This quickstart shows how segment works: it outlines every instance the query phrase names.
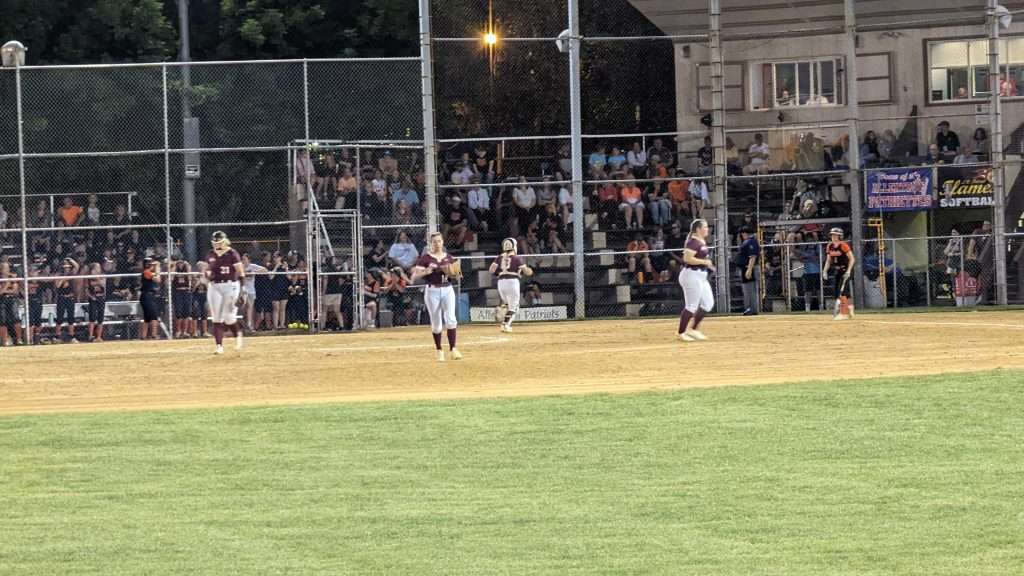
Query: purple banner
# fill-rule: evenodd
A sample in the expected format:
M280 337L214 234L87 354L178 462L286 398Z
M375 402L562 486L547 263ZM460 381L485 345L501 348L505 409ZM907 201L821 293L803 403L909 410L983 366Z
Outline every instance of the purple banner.
M932 193L933 185L931 168L901 168L897 169L876 170L868 172L866 177L867 199L866 211L915 211L932 209L934 203Z

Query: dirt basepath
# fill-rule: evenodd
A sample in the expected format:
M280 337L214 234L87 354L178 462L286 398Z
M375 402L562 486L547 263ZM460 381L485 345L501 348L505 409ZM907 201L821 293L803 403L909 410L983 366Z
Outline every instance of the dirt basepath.
M774 316L710 319L705 327L709 342L687 344L674 340L675 320L644 320L518 325L514 334L501 334L494 326L469 326L458 330L464 361L439 364L434 360L429 330L422 327L355 334L250 338L244 351L212 356L212 341L135 342L0 349L4 369L0 378L0 414L297 404L327 402L500 397L634 391L824 380L840 374L852 378L979 371L999 368L1024 369L1024 312L862 316L852 322L836 323L823 316ZM829 350L842 350L842 361Z

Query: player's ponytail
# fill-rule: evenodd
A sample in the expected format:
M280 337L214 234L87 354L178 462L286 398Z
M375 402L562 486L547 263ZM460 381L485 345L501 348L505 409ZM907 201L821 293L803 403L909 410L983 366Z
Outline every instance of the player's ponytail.
M687 245L692 238L696 230L703 226L707 225L707 221L703 218L699 218L692 221L690 226L690 230L686 238Z

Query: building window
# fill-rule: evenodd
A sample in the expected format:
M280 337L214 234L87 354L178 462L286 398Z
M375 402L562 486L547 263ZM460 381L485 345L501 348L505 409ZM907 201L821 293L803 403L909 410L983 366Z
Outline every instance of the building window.
M991 94L989 84L988 40L984 39L975 40L933 41L928 43L929 102L938 102L988 98ZM1000 91L1004 97L1015 97L1024 95L1024 38L1000 39L1001 73Z
M765 107L774 108L797 106L830 106L843 104L843 94L839 72L841 68L841 60L836 58L762 63L762 76L766 88L763 92L763 102Z
M741 111L745 109L744 67L740 64L725 64L723 68L724 80L724 105L726 111ZM701 112L712 111L711 69L711 65L701 64L698 67L698 107Z

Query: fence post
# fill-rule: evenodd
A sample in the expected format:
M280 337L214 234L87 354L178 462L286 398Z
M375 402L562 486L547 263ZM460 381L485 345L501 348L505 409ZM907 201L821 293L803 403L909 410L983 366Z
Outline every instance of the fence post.
M851 212L851 234L855 259L853 274L854 301L857 307L863 307L864 298L863 251L863 216L858 126L859 108L856 56L856 46L857 30L855 4L854 0L845 0L844 16L846 33L845 42L846 61L844 78L846 84L849 145L848 151Z
M709 0L710 48L712 92L712 144L714 152L713 183L713 199L715 211L715 229L716 243L719 247L716 253L716 265L718 269L716 273L718 300L724 304L726 313L731 310L729 276L729 242L727 198L727 173L725 151L725 128L723 59L721 35L721 11L720 0Z
M571 133L571 149L573 162L572 179L572 192L574 208L573 228L575 319L582 319L586 317L585 281L585 266L584 249L585 243L583 199L583 169L581 102L580 61L579 0L568 0L569 34L570 113Z
M989 74L991 95L990 116L990 128L992 136L991 156L992 166L994 204L993 208L994 254L996 273L996 303L1001 306L1007 305L1008 299L1007 289L1008 277L1006 254L1007 250L1005 231L1006 220L1005 213L1005 191L1002 124L1001 111L1001 83L999 77L1000 73L999 18L996 12L998 5L997 0L988 0L989 48L990 69Z
M435 128L434 89L432 54L432 41L430 15L430 0L419 0L420 53L422 84L422 101L425 183L425 196L427 223L428 230L433 232L438 230L437 182L437 148ZM357 196L361 193L357 189Z
M166 285L167 310L169 323L168 338L173 340L174 324L173 297L171 276L172 272L170 264L172 253L171 217L170 164L169 121L167 63L161 64L162 80L163 103L164 151L165 185L165 240L167 247L167 263L168 273ZM191 260L191 254L186 253L182 255Z
M32 344L32 333L29 291L29 273L27 207L24 149L23 113L21 73L21 62L16 57L15 66L17 132L19 179L21 214L22 266L23 286L23 309L24 319L23 326L26 331L25 339L28 344Z

